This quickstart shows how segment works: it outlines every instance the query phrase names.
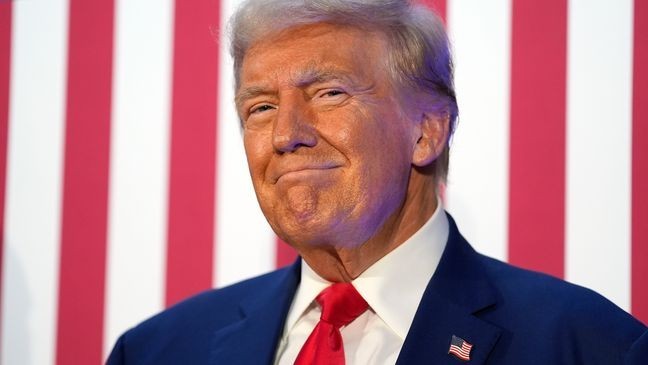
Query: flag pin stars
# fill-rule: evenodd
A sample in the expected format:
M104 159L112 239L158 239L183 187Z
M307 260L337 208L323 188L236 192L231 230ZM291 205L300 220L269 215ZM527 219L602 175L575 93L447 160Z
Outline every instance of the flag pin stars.
M473 345L461 338L453 335L451 341L449 349L447 354L451 354L464 361L470 361L470 353Z

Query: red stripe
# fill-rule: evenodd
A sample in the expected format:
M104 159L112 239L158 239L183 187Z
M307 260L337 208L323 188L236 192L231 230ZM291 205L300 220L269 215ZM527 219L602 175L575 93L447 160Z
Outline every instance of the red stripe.
M220 2L215 0L177 1L175 7L173 96L172 105L172 134L170 158L170 180L169 195L166 303L170 305L190 295L212 286L213 274L216 162L218 75L218 45L214 38L220 28ZM235 122L234 118L223 122Z
M12 1L0 2L0 304L2 301L2 284L4 241L4 223L6 172L7 142L8 138L9 100L10 70L11 33L12 19Z
M645 323L648 323L648 223L648 170L648 2L636 0L634 4L634 69L633 92L633 136L632 159L632 274L632 302L631 306L633 314Z
M283 267L292 264L297 257L297 252L293 248L278 237L276 239L276 260L275 264L277 268Z
M420 3L427 6L435 11L442 18L444 22L446 22L447 16L447 0L419 0Z
M68 68L66 132L63 198L57 345L57 364L100 364L102 359L105 268L111 103L112 58L114 5L112 0L70 0L69 11Z
M511 79L510 174L509 233L509 261L520 266L549 273L559 277L564 277L564 232L565 168L566 56L567 7L564 0L549 0L540 2L533 0L513 1Z

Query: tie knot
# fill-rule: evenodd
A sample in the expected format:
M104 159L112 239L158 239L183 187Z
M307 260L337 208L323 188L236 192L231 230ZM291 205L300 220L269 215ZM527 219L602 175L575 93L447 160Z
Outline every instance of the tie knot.
M320 305L322 309L321 320L329 323L338 329L343 326L347 325L364 312L368 308L368 304L356 290L351 283L335 283L325 289L317 296L316 300Z

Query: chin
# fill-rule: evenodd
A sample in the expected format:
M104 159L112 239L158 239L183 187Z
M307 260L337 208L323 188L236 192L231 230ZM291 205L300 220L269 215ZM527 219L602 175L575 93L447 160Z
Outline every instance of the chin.
M275 206L266 216L271 226L277 235L296 248L300 247L316 247L355 248L360 246L371 238L377 231L383 219L361 219L354 215L354 209L362 206L358 204L348 204L344 206L336 205L332 206L316 202L320 204L309 204L298 207L307 209L296 209L295 203L291 206L283 205Z

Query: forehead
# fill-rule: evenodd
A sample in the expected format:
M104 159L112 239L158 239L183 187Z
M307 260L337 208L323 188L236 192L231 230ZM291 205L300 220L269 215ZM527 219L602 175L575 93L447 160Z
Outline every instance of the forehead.
M368 78L384 74L386 61L384 36L380 33L349 26L324 23L290 28L279 33L259 39L246 53L242 64L240 78L242 86L249 84L275 82L293 84L306 83L336 78Z

